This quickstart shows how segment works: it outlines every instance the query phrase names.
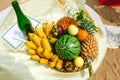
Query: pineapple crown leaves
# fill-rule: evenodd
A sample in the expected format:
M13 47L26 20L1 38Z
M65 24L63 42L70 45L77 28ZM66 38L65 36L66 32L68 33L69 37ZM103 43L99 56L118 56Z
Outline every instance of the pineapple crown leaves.
M93 33L98 31L98 29L95 25L93 21L93 20L86 18L84 18L81 24L81 29L83 29L87 31L91 34L93 34Z
M78 12L74 15L76 15L75 18L79 25L80 24L81 25L81 29L83 29L87 31L91 34L93 34L93 33L98 31L98 29L95 25L92 19L90 18L86 18L85 14L84 16L85 12L84 10L78 10Z

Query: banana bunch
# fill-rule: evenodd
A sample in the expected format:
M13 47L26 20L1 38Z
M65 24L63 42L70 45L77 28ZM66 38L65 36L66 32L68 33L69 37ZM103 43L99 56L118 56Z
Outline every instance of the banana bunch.
M30 39L30 41L26 41L25 44L28 48L26 51L27 53L31 55L31 59L37 61L41 64L45 64L50 66L51 68L55 67L58 71L59 70L62 68L63 61L60 59L59 59L57 55L56 55L52 52L52 48L51 43L55 42L55 41L58 39L52 36L50 35L52 35L51 32L53 24L53 22L50 26L48 23L43 23L42 25L42 29L38 27L35 27L35 29L34 33L29 33L28 35Z
M45 23L43 23L42 28L48 38L48 39L51 44L55 43L57 39L54 35L53 31L55 24L54 20L51 24Z

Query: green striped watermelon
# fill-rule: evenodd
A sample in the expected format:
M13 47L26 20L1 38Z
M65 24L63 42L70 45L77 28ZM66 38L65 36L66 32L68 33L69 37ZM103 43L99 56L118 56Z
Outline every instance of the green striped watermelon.
M57 41L55 45L55 48L56 52L59 57L60 58L64 60L72 60L78 56L80 52L81 48L79 40L75 37L71 35L66 34L66 35L61 36Z

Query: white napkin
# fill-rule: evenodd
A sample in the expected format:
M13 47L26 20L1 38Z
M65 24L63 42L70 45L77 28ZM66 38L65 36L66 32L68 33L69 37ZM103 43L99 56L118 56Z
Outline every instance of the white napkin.
M104 25L107 27L105 27L107 35L108 47L111 48L118 48L120 45L120 26L116 26Z

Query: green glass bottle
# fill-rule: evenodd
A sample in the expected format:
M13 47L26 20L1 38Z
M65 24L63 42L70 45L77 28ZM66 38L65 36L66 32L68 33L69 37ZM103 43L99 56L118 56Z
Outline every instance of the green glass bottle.
M32 26L31 21L25 16L20 7L17 1L15 0L13 2L12 0L12 5L15 11L17 18L17 20L19 28L28 40L29 40L28 35L28 33L33 33L34 31L33 27Z

